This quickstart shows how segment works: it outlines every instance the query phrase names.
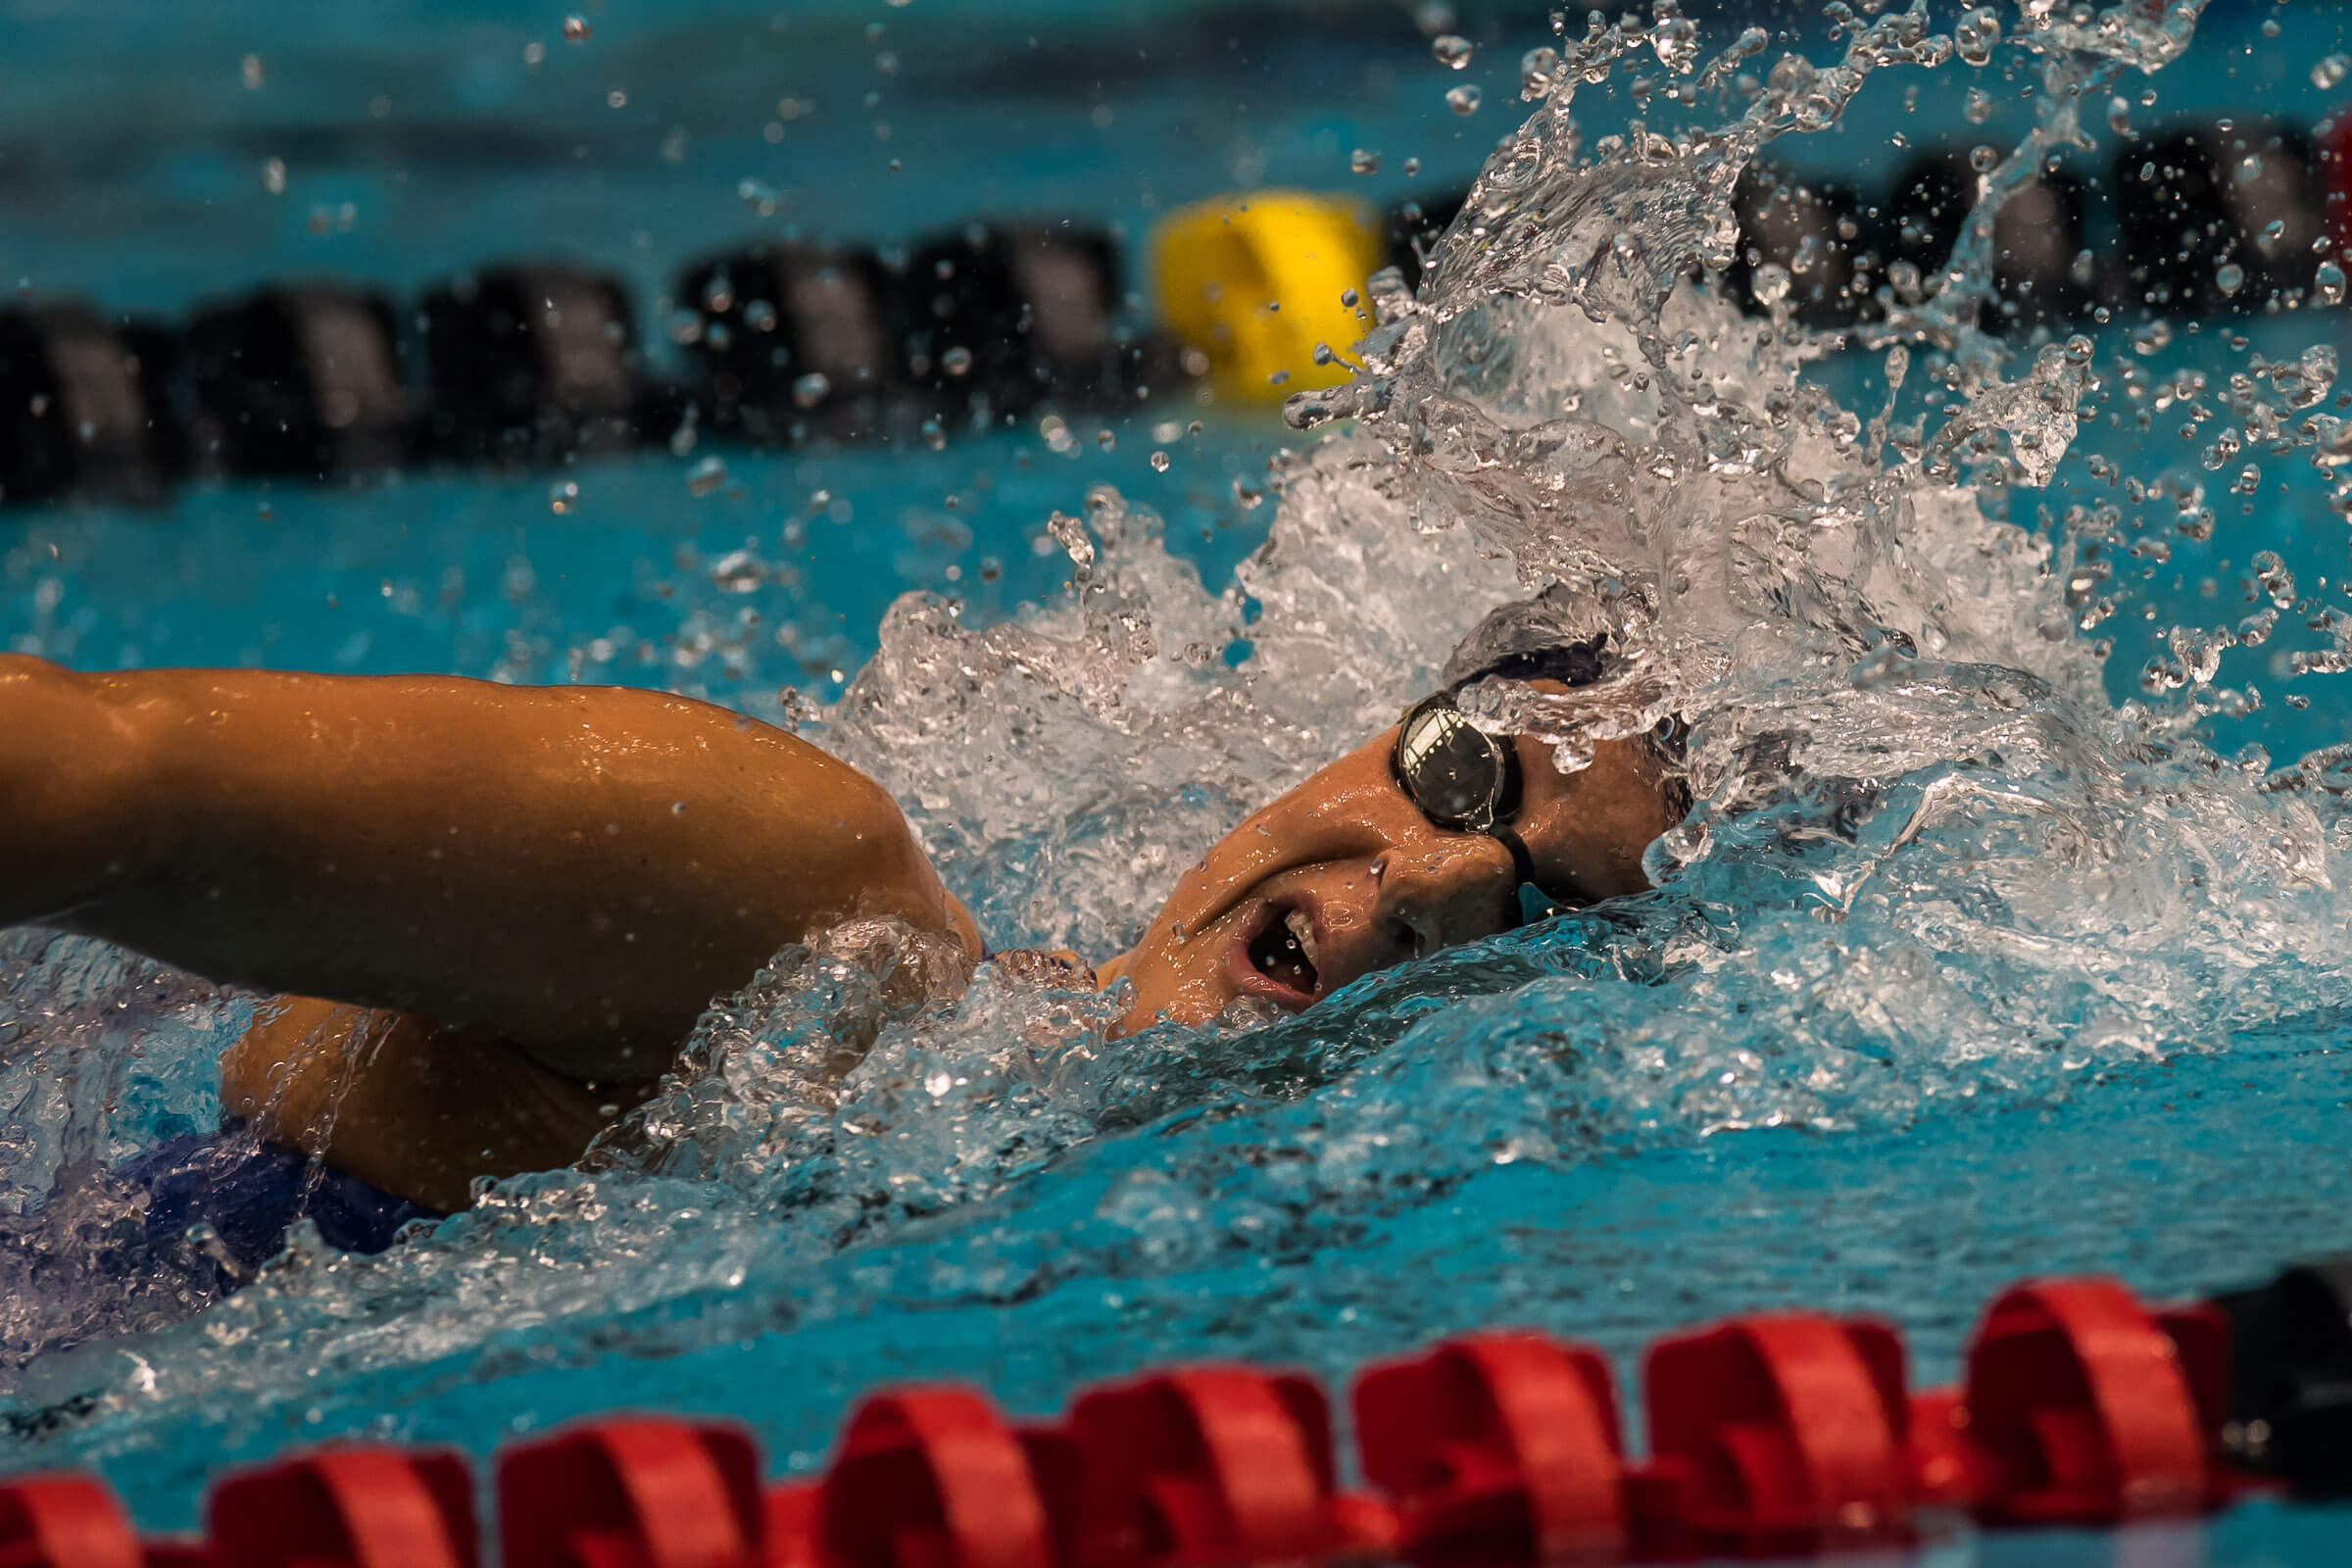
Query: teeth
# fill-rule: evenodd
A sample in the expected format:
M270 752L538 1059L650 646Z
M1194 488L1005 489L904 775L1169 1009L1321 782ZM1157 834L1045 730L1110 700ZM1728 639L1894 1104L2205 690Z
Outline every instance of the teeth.
M1287 926L1299 947L1307 962L1319 968L1319 956L1316 948L1311 918L1302 909L1292 909L1284 916Z

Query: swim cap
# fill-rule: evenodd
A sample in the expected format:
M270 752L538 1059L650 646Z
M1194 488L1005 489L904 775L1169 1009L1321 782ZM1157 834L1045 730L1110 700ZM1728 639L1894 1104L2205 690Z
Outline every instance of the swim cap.
M1524 681L1551 679L1575 688L1599 682L1615 662L1607 656L1608 631L1594 628L1592 607L1559 584L1531 599L1508 603L1489 612L1450 655L1441 674L1441 687L1451 693L1490 675Z

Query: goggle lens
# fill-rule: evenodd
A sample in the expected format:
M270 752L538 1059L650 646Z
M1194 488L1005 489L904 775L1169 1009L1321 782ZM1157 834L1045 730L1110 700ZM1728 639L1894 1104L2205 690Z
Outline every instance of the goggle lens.
M1508 753L1494 738L1481 731L1447 702L1430 701L1417 706L1405 718L1397 739L1396 768L1397 776L1417 806L1440 827L1485 831L1500 821L1510 779Z

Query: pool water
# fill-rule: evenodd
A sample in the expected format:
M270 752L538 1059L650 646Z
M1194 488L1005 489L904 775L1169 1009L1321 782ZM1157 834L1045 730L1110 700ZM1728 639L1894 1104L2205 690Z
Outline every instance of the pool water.
M93 1172L217 1113L210 1063L250 1004L86 943L5 938L0 1198L38 1259L8 1307L10 1466L96 1465L151 1528L185 1526L218 1471L341 1433L492 1448L573 1416L636 1406L743 1420L779 1464L810 1468L850 1400L895 1379L964 1378L1028 1413L1147 1362L1215 1354L1305 1366L1337 1390L1355 1365L1474 1325L1534 1325L1634 1357L1662 1329L1779 1304L1884 1314L1907 1333L1920 1383L1948 1378L1981 1304L2020 1276L2108 1270L2153 1298L2203 1294L2351 1245L2352 960L2341 943L2352 825L2328 796L2257 795L2262 768L2346 739L2352 693L2274 669L2310 627L2224 655L2214 685L2266 688L2202 722L2217 766L2165 757L2084 693L2140 699L2136 670L2176 621L2234 619L2245 566L2265 548L2307 581L2341 576L2341 524L2301 458L2132 588L2103 676L2076 641L2011 635L1998 600L1944 663L1740 687L1757 712L1831 713L1820 764L1868 751L1883 808L1851 839L1813 833L1805 802L1712 815L1708 851L1628 913L1515 934L1371 979L1302 1018L1102 1042L1108 1004L977 987L956 1005L895 1013L860 977L793 950L697 1035L706 1066L575 1171L510 1181L434 1234L374 1260L298 1250L208 1311L101 1277L113 1200ZM1032 426L917 450L763 453L704 443L526 476L429 471L352 487L207 482L151 509L76 503L0 512L0 624L12 646L90 668L198 662L655 684L798 723L894 785L996 943L1071 941L1104 956L1216 831L1416 693L1478 611L1515 591L1507 563L1413 525L1438 483L1411 474L1380 492L1381 446L1181 395L1051 443ZM1550 36L1541 16L1461 8L1477 55L1456 76L1403 12L1268 24L1180 7L967 17L915 5L597 13L578 46L539 12L433 5L339 20L143 14L128 39L90 10L0 17L0 55L55 64L0 107L0 177L30 193L0 241L0 267L34 290L157 309L319 270L408 290L485 258L554 254L619 271L651 302L685 257L777 225L889 243L980 212L1077 214L1142 232L1167 206L1260 180L1355 191L1379 202L1462 183L1519 120L1518 55ZM2150 114L2327 114L2310 63L2342 45L2333 18L2254 8L2208 13ZM2342 1511L2263 1504L2148 1537L1955 1535L1927 1548L1936 1562L2328 1562ZM2035 112L2020 95L1974 115L1959 65L1871 84L1837 126L1778 147L1796 167L1888 178L1889 140L2013 143ZM2101 493L2094 454L2142 478L2193 466L2195 446L2090 417L2045 491L1995 498L2021 527ZM2096 350L2163 375L2334 342L2342 319L2312 311L2132 350L2119 321ZM1113 649L1121 610L1154 628L1126 706L1077 715L1038 695ZM1974 537L1920 490L1920 564L2026 599L2036 577L1941 543ZM881 1040L827 1115L795 1091L807 1054L865 1023ZM960 707L910 708L908 672L939 646L998 659ZM1886 397L1883 362L1854 353L1806 372L1866 418ZM1004 713L1035 719L1034 751L985 773L975 760ZM1589 138L1625 125L1632 107L1594 87L1576 104ZM868 672L893 599L937 593ZM1048 521L1083 514L1102 559L1082 568ZM1505 327L1586 366L1571 332L1507 316ZM2047 687L1987 674L1987 648L2031 665ZM1487 92L1470 118L1442 101L1465 80ZM1710 52L1746 20L1701 19Z

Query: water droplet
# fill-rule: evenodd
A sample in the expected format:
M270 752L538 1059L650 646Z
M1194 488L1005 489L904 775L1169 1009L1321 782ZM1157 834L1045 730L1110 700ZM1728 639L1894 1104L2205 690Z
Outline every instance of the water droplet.
M1533 101L1546 97L1552 90L1559 60L1558 51L1546 45L1529 50L1522 58L1520 69L1522 98Z
M1352 150L1349 163L1351 172L1361 175L1377 174L1381 166L1381 155L1377 152L1359 147Z
M1163 450L1154 450L1150 457L1150 463L1154 471L1163 473L1167 471L1171 464L1169 454Z
M747 594L756 590L766 577L765 566L746 550L737 550L720 559L711 568L710 575L712 584L724 592Z
M560 515L570 514L577 506L580 496L580 490L575 480L558 480L551 484L549 492L550 511Z
M586 41L592 34L593 26L585 17L575 14L565 16L563 24L563 35L569 42L578 43Z
M795 405L802 409L810 409L823 400L831 390L829 378L821 371L811 371L797 377L792 384L792 395Z
M2001 36L2001 24L1997 14L1991 7L1979 7L1965 14L1956 24L1953 35L1955 53L1968 65L1982 67L1987 63Z
M2342 268L2331 260L2320 264L2315 272L2314 289L2320 303L2329 307L2342 305L2346 291L2346 278Z
M958 345L947 349L941 356L941 367L950 376L962 376L970 370L973 363L973 354L968 348Z
M1434 38L1432 45L1432 58L1442 66L1457 71L1465 68L1472 58L1473 47L1467 38L1448 32Z
M728 472L725 462L713 454L699 461L688 470L686 486L690 494L698 498L711 494L725 482Z
M1446 95L1446 103L1456 115L1467 116L1475 114L1481 105L1483 94L1478 86L1470 84L1462 84L1449 89Z
M2333 88L2342 82L2348 73L2352 73L2352 57L2340 52L2328 55L2314 65L2310 72L2310 79L2315 86L2324 89Z

